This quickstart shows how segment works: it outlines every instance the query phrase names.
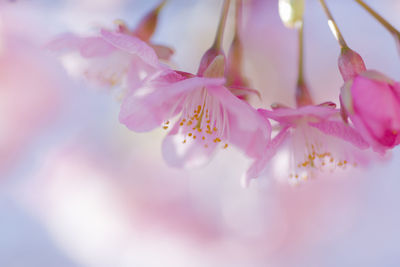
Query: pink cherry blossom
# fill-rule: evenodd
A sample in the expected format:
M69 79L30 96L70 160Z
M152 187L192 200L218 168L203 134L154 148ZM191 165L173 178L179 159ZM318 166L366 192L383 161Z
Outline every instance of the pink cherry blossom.
M84 71L84 75L90 80L95 82L100 85L110 87L124 85L129 81L126 80L127 76L133 77L126 74L135 73L140 74L141 78L145 76L149 69L160 66L159 59L164 60L169 60L174 51L168 47L151 43L150 39L154 32L157 24L158 15L162 7L166 1L162 1L159 5L146 16L142 19L137 28L132 31L121 21L117 21L117 29L112 31L104 29L101 30L99 36L89 37L82 37L69 33L62 35L50 42L47 46L48 49L60 52L70 52L75 51L79 52L82 57L87 60L87 66Z
M218 146L227 148L229 143L236 145L248 155L254 157L261 155L262 150L269 140L270 130L269 122L261 117L251 106L234 95L224 86L223 67L225 59L222 55L216 56L206 69L203 62L209 62L211 52L206 54L199 69L199 76L166 69L161 69L148 76L139 87L131 87L121 106L120 121L133 131L143 132L151 130L161 125L165 129L170 131L164 141L162 146L164 158L170 166L181 167L187 167L205 164Z
M365 66L360 56L352 50L344 51L339 60L339 67L345 82L342 88L340 97L344 116L349 116L355 127L366 141L370 144L375 151L383 155L386 150L392 148L400 143L400 84L394 81L378 71L370 70L366 70Z
M319 105L313 105L303 106L296 109L283 107L278 107L271 111L260 109L259 113L265 117L273 120L279 123L277 126L278 132L268 145L261 157L257 159L247 172L243 184L248 185L250 179L258 177L272 171L277 178L287 180L292 184L296 184L303 180L315 177L320 172L329 172L339 169L344 169L366 163L368 159L362 150L367 149L369 146L355 130L341 121L339 116L339 112L333 103L327 103ZM274 159L274 164L270 163Z

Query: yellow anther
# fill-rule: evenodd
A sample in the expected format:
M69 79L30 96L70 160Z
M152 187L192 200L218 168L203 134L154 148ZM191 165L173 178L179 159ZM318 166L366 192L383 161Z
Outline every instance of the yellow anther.
M192 136L192 133L189 133L188 136Z
M323 158L329 155L327 154L329 153L325 153L321 154L317 154L317 155L319 158Z

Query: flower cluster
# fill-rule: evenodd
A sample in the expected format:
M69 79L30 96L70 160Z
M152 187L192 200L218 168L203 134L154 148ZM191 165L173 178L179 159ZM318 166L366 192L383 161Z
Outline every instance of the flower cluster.
M173 69L168 64L174 50L165 46L152 44L151 38L156 29L158 17L166 1L162 2L144 18L133 31L124 23L118 20L116 30L101 29L99 36L91 37L80 37L70 34L59 37L47 45L49 49L59 51L78 51L89 63L85 74L88 79L109 87L119 86L125 88L119 116L119 121L132 131L145 132L161 127L168 132L162 145L163 156L168 164L175 167L187 167L200 166L207 162L218 149L226 149L232 144L254 160L244 177L245 184L279 166L279 174L291 183L295 184L324 172L328 172L367 164L372 157L371 149L381 156L400 143L400 84L376 71L367 69L360 55L348 47L324 0L320 0L332 30L340 45L339 69L345 82L340 91L340 109L332 102L316 104L313 100L303 74L303 26L304 0L279 0L279 12L285 26L299 31L299 65L295 99L297 104L294 109L278 103L273 105L271 109L255 109L249 102L249 95L260 95L257 90L249 88L250 82L242 72L243 48L240 35L242 24L242 10L245 6L241 0L235 2L235 33L227 58L222 48L223 35L231 0L225 0L214 43L204 54L198 67L198 71L194 74ZM355 0L383 24L399 40L400 33L361 0ZM273 164L273 160L279 160L279 164Z

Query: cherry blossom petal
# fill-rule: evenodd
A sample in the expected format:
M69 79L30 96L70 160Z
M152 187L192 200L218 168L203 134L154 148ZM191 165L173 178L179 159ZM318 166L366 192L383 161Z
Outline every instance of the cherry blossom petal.
M318 129L322 132L326 134L334 136L351 143L355 146L361 149L366 149L370 146L369 145L361 136L356 130L341 121L329 121L325 120L317 123L309 123L309 125Z
M145 79L151 77L159 71L161 70L147 64L142 60L138 57L134 58L136 59L131 60L127 74L127 86L129 90L130 91L134 91L139 88Z
M83 39L81 44L80 47L80 52L82 56L87 58L108 56L106 55L108 55L116 50L116 48L111 45L102 38L100 37L88 37Z
M71 52L75 50L79 51L82 56L86 58L99 57L103 57L108 55L117 49L114 46L107 42L101 37L80 37L76 35L70 33L66 33L53 40L45 46L47 49L59 52Z
M270 123L257 113L257 111L246 102L241 100L234 95L226 88L222 86L208 87L209 93L218 99L227 111L228 112L229 126L228 136L227 137L229 142L243 150L249 157L257 157L261 155L263 150L266 146L270 139L271 129Z
M165 60L169 61L171 57L174 53L174 50L169 47L161 45L151 44L150 45L154 50L159 58Z
M162 144L162 151L163 157L167 164L170 166L178 168L190 168L202 166L209 162L214 154L218 143L208 143L206 148L200 140L194 140L191 138L185 138L186 133L183 133L181 127L179 127L179 124L175 124L172 130L168 134L165 138Z
M136 37L129 35L113 32L102 29L101 32L102 37L108 42L114 46L128 53L136 55L142 59L142 60L148 64L156 67L160 65L155 51L148 44Z
M296 109L290 108L279 108L272 110L274 111L264 110L260 111L267 117L279 122L288 123L292 123L300 118L304 116L314 117L319 119L323 119L328 118L339 113L339 111L333 108L328 107L324 106L319 106L310 105L304 106Z
M287 140L289 133L288 128L289 130L289 127L285 127L271 140L265 149L263 156L255 160L254 162L247 171L242 181L243 186L246 187L249 185L251 179L256 178L260 176L267 166L272 157L274 156L279 148L285 140Z

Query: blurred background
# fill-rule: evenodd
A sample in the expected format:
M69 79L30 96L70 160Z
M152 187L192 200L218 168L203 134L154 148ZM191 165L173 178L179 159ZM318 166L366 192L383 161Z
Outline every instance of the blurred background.
M4 1L0 2L0 266L8 267L83 266L191 266L251 266L400 266L400 193L400 150L395 148L387 161L375 163L368 167L317 179L295 187L276 182L273 177L265 177L253 182L247 190L241 187L240 178L251 162L233 147L219 152L209 165L195 170L178 170L167 167L161 156L161 145L165 132L159 129L145 134L133 133L118 122L119 100L113 93L88 83L79 72L74 57L58 57L43 50L43 45L59 34L72 32L83 35L95 35L101 27L112 28L114 19L123 19L131 28L156 4L157 0L38 0ZM245 8L244 30L242 36L245 48L245 72L253 87L259 89L263 100L251 99L255 107L267 107L274 101L293 106L297 55L297 33L283 26L278 15L277 0L247 0ZM222 4L222 0L170 0L161 14L154 40L174 48L173 66L183 71L196 72L201 56L212 43ZM368 68L380 70L398 81L400 76L400 59L393 38L354 1L327 1L349 45L363 56ZM342 81L336 66L339 48L330 32L318 0L307 0L305 19L306 75L316 102L337 101ZM400 2L395 0L367 0L386 18L400 29ZM226 36L225 45L227 49L232 35L231 29ZM232 29L232 17L227 25Z

